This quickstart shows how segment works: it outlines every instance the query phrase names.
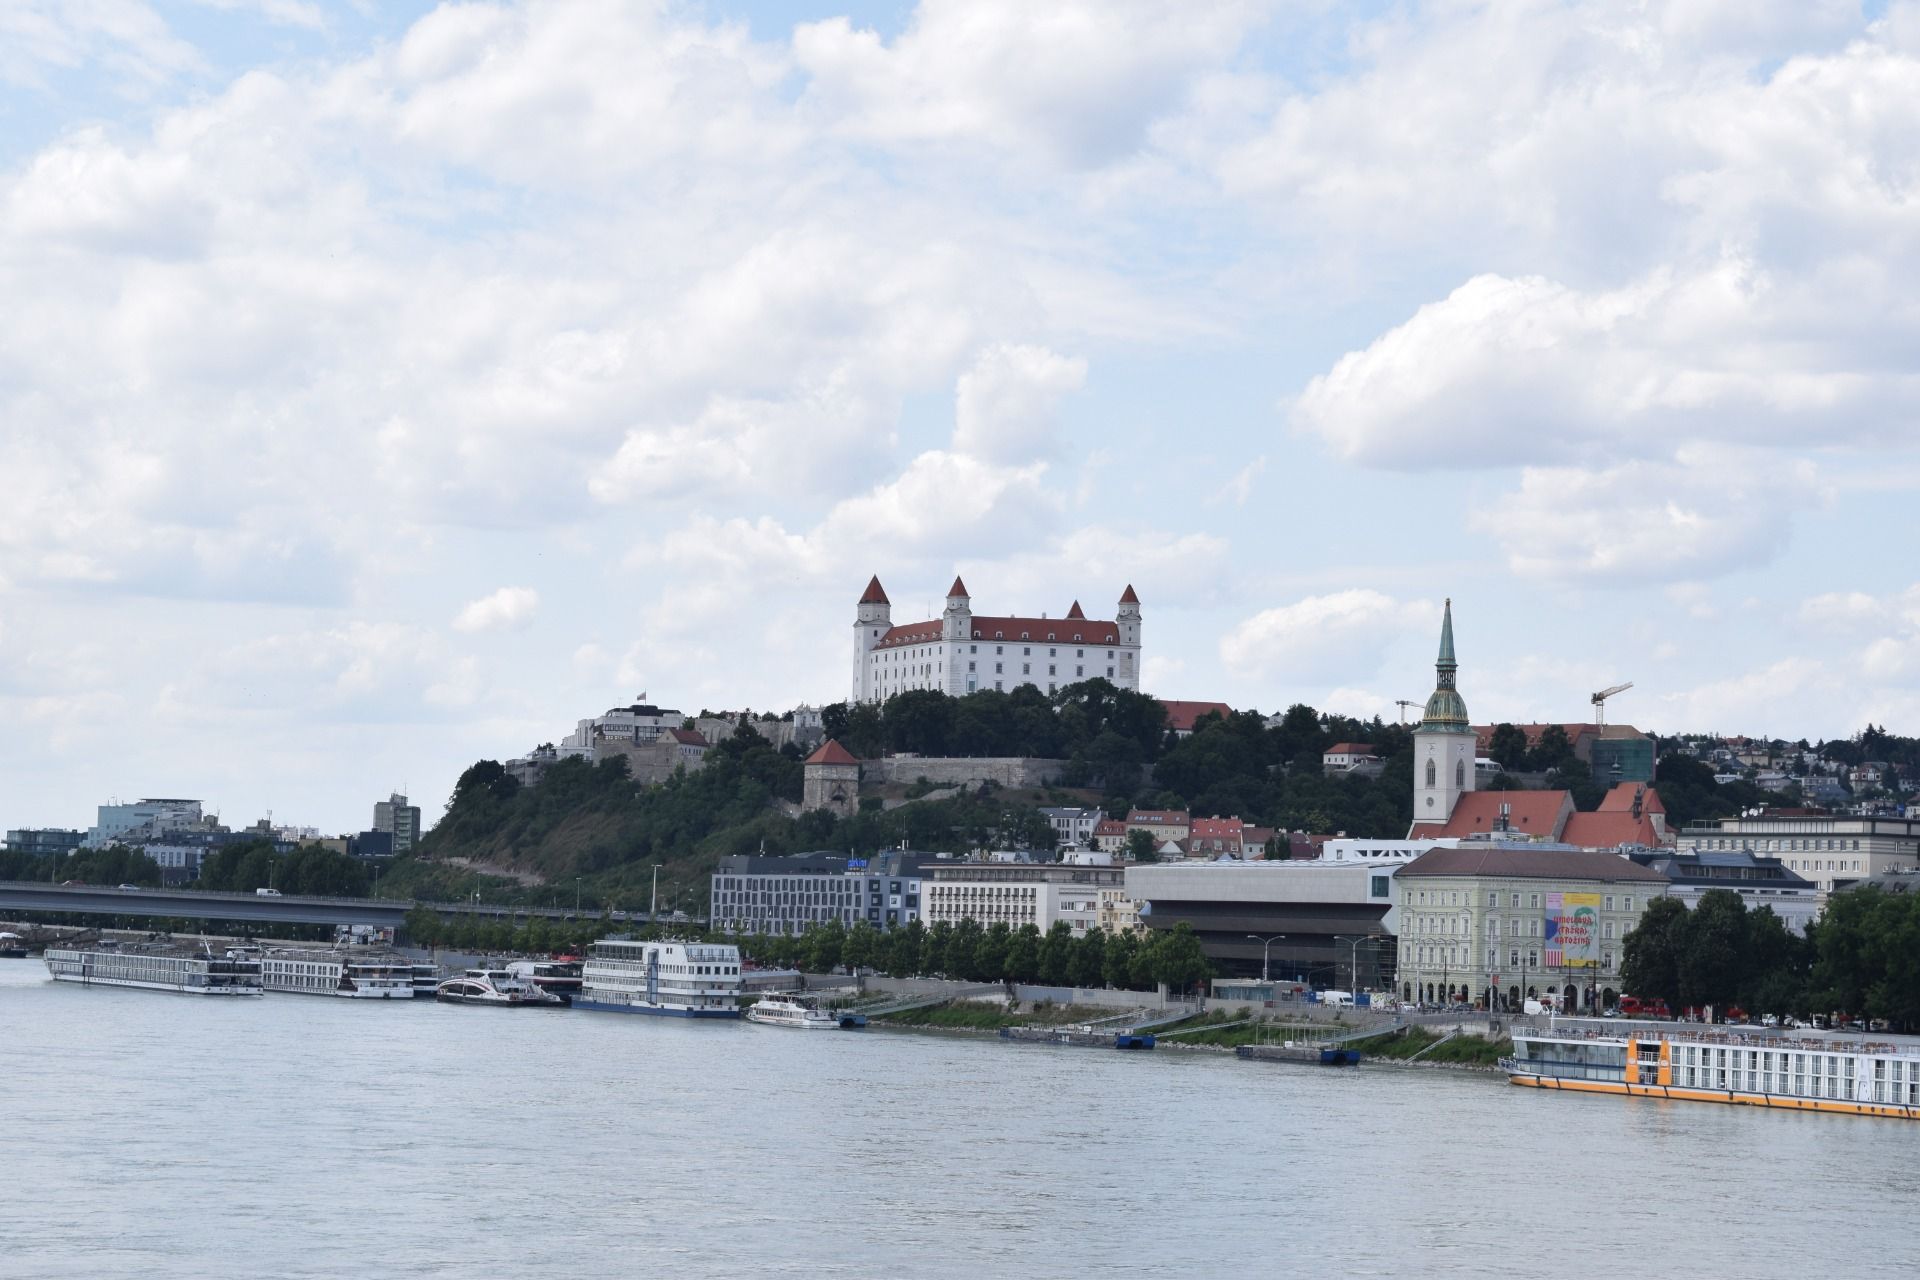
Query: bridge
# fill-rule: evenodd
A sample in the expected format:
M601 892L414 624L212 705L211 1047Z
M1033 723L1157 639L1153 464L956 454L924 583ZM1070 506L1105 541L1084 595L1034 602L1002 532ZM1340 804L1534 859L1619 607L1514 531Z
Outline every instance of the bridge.
M406 899L352 898L300 895L264 895L161 888L122 889L104 886L51 884L43 882L0 882L0 911L202 919L269 924L364 925L399 929L409 911L421 905L442 915L513 921L540 918L563 921L603 918L601 912L484 903L475 901L439 902ZM608 917L623 924L645 927L651 919L647 912L612 911ZM668 922L704 926L705 920L676 916Z

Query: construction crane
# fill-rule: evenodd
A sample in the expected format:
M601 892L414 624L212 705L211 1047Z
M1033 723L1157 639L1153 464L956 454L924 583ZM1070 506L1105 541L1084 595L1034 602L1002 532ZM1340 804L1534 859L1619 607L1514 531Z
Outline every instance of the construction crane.
M1406 721L1406 709L1411 708L1424 708L1424 704L1420 702L1407 700L1396 700L1396 704L1400 709L1400 723L1404 725Z
M1615 695L1634 687L1633 682L1628 681L1594 693L1590 695L1590 702L1597 710L1598 724L1605 726L1605 701Z

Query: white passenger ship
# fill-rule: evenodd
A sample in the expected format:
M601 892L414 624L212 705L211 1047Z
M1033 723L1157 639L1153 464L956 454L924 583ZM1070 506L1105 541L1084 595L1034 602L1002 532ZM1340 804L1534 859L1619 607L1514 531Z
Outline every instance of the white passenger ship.
M267 991L298 993L360 999L413 999L415 995L412 960L390 953L353 948L347 949L284 949L267 951L261 958L261 983Z
M1811 1038L1754 1031L1645 1027L1584 1029L1575 1024L1545 1031L1516 1029L1513 1034L1514 1055L1501 1064L1513 1083L1530 1087L1834 1113L1920 1119L1920 1042L1894 1043Z
M760 999L747 1009L745 1016L747 1020L768 1025L801 1029L841 1029L844 1024L840 1016L820 1009L811 999L782 995L772 995Z
M216 955L205 946L170 943L141 943L124 946L48 947L43 958L53 979L60 981L216 996L256 996L262 994L260 962L257 958L230 954Z
M604 939L593 945L584 966L582 992L572 1000L574 1008L697 1018L739 1018L738 996L741 986L739 949L734 945L678 942Z

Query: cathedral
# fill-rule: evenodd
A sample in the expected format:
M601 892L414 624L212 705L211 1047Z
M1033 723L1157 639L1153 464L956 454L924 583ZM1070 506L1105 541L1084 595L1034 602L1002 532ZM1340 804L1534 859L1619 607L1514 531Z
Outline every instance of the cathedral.
M1124 689L1139 691L1142 607L1130 584L1121 595L1114 620L1088 619L1077 601L1059 618L975 615L964 582L956 576L939 619L894 626L889 599L875 575L857 604L852 701L877 702L910 689L936 689L957 697L984 689L1009 690L1029 683L1050 694L1067 685L1099 676Z
M1436 671L1436 685L1414 734L1415 752L1414 811L1409 839L1441 834L1440 828L1447 824L1461 796L1475 789L1476 738L1462 697L1456 689L1456 668L1450 598L1446 601Z

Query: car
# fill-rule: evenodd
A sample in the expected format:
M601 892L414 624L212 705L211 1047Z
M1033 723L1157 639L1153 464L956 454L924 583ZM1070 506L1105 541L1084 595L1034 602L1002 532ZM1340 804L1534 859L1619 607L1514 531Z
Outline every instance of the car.
M275 889L262 887L256 889L256 895L266 897L278 897L283 896L280 891Z
M116 887L122 891L138 891L142 886L130 883L121 883Z
M1777 1028L1781 1026L1781 1020L1779 1016L1774 1014L1767 1014L1761 1021L1761 1025L1768 1028Z
M1604 1018L1617 1018L1621 1016L1617 1008L1609 1007L1603 1011L1601 1016Z

